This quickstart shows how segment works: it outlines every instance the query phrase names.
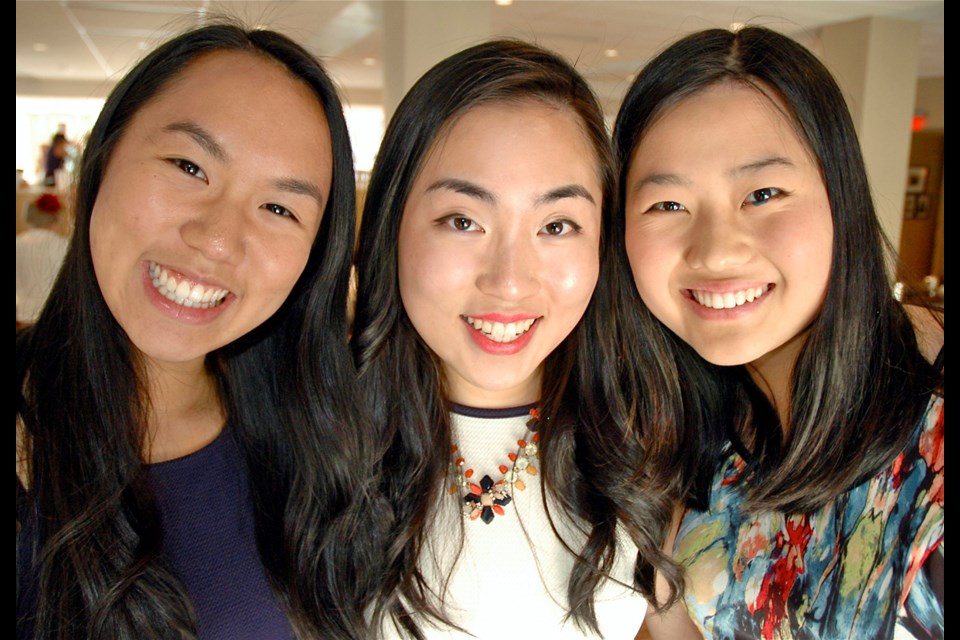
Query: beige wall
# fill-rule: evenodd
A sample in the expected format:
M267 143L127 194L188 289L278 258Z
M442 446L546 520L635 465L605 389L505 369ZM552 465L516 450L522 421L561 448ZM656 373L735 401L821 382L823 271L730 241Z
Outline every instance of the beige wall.
M944 130L944 77L936 78L922 78L918 79L915 103L917 112L921 112L927 115L925 130Z
M915 109L915 90L919 60L920 23L883 18L867 18L824 27L821 31L823 61L835 76L845 95L860 141L876 209L885 233L895 247L900 245L904 195L911 140L910 123Z

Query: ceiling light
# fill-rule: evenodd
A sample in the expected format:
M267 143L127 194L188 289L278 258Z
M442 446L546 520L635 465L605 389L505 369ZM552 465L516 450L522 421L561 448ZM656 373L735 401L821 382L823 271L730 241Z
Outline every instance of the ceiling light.
M618 56L619 54L618 50L616 49L611 48L604 51L604 55L609 58L613 58Z
M495 4L498 6L508 6L512 5L513 1L514 0L494 0Z

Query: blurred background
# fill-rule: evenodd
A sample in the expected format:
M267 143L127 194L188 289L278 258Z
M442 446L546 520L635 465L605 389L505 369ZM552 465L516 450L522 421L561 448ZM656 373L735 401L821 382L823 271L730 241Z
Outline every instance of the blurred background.
M131 65L155 45L182 30L222 13L287 34L320 57L343 90L362 193L364 177L371 167L387 120L408 87L430 66L451 53L491 36L516 36L556 50L574 62L600 95L611 124L622 96L638 69L663 47L691 30L759 23L791 36L818 54L843 86L858 129L878 207L887 233L907 267L899 276L909 296L932 288L942 302L943 258L944 3L939 0L895 1L748 1L466 0L146 1L16 0L16 146L18 177L17 230L25 229L24 210L41 189L68 190L76 158L108 92ZM59 131L68 142L61 158L50 159L53 136ZM61 171L47 176L51 161Z

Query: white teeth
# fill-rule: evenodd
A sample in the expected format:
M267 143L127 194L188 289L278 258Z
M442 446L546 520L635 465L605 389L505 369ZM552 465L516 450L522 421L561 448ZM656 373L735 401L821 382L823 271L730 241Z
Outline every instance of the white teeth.
M515 322L505 323L493 322L470 317L465 315L463 319L476 330L481 332L488 338L496 342L504 343L513 342L528 331L537 319L531 318Z
M187 308L198 308L205 309L214 307L222 303L228 294L229 290L203 286L198 283L191 286L186 280L179 281L155 262L149 262L149 272L154 286L158 292L168 299Z
M733 292L720 293L696 290L691 290L692 297L701 305L709 308L718 309L731 309L754 301L762 296L768 289L768 285L760 286L739 291Z

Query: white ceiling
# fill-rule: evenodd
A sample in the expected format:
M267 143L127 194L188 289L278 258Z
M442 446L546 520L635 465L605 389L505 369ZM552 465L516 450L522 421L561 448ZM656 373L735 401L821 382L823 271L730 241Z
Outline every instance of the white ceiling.
M75 85L78 93L105 93L143 52L171 35L201 21L203 13L225 13L285 33L325 59L326 66L354 103L375 101L383 95L383 0L234 1L220 2L205 0L159 1L16 0L16 68L18 88L56 81L60 86ZM734 22L760 23L788 34L817 50L816 31L825 25L872 16L921 21L920 77L943 76L944 8L943 0L747 1L726 1L516 0L510 6L492 6L493 35L515 36L534 40L573 59L605 100L618 100L634 72L667 43L688 32L709 27L725 27ZM606 49L617 49L617 57L607 57ZM432 0L442 2L494 0Z

